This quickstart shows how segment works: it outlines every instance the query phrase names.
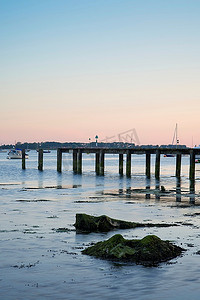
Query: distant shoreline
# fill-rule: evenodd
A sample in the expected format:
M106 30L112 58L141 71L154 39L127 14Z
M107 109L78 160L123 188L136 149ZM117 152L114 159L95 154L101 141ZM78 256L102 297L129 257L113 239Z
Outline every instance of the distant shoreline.
M19 143L19 142L15 144L5 144L0 146L0 150L6 150L11 149L15 147L20 149L35 150L41 149L46 150L56 150L59 148L72 148L83 147L88 148L86 147L92 148L97 146L96 142L85 143L77 142L67 142L63 143L59 142L44 142L40 143L36 142L30 143L24 142L26 143ZM119 148L131 148L139 146L133 143L117 142L108 143L102 142L98 142L98 147ZM159 145L140 145L140 147L145 147L143 148L150 147L158 147ZM175 145L161 145L159 146L163 148L167 148L169 147L171 148ZM187 148L186 145L178 145L179 148Z

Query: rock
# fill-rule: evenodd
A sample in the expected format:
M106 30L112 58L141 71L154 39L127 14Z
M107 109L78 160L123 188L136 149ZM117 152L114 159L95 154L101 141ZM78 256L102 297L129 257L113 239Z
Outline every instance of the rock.
M176 257L180 255L185 249L175 245L168 241L163 241L158 237L154 235L149 235L140 240L127 240L123 238L121 234L117 234L105 241L96 243L95 245L89 247L82 251L82 253L88 255L93 256L104 259L135 262L135 263L140 264L151 266L157 265L158 263L166 261Z
M127 229L139 227L162 227L177 226L176 224L172 224L172 225L165 223L161 224L141 223L131 222L121 220L113 219L105 215L104 215L97 217L91 216L87 214L76 214L76 221L74 225L76 228L77 232L83 232L87 233L94 232L107 232L116 229Z
M138 223L128 222L120 220L113 219L105 215L104 215L97 217L92 216L85 214L76 214L76 222L74 225L78 231L85 232L107 232L114 229L118 228L119 229L125 229L134 228L140 226L140 224Z
M164 186L161 186L161 192L165 192L166 190Z

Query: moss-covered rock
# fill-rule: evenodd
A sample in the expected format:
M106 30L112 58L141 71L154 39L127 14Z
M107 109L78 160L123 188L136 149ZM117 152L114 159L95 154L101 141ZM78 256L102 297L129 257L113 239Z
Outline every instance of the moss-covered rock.
M106 232L110 231L114 229L127 229L139 227L162 227L175 226L175 224L170 225L165 223L161 224L141 223L131 222L120 220L114 219L104 215L97 217L92 216L87 214L76 214L76 221L74 225L75 226L77 231L80 232L85 232L89 233L90 232Z
M82 251L82 253L104 259L116 260L121 261L131 261L140 264L147 265L151 266L156 265L161 262L169 260L178 256L185 250L180 247L175 245L168 241L164 241L154 235L149 235L140 240L127 240L123 238L121 234L117 234L105 241L96 243L95 245L89 247Z

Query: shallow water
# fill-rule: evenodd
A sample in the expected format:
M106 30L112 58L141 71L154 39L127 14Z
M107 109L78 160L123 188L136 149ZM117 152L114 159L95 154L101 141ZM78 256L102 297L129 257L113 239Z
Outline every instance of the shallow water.
M72 161L71 154L63 154L63 174L56 173L56 151L44 155L44 172L37 171L37 155L36 151L31 151L26 162L26 170L21 170L21 161L15 160L6 160L6 153L0 153L0 262L1 269L0 276L0 299L133 299L149 300L156 299L199 299L200 285L200 258L197 253L200 249L200 234L199 230L200 220L199 210L200 180L200 164L196 165L196 181L195 194L190 192L188 176L189 172L189 157L182 157L182 173L181 182L177 182L174 176L175 170L175 158L161 158L161 182L156 182L154 178L154 157L152 157L152 180L146 181L145 174L145 157L141 155L132 155L132 178L118 176L118 157L114 155L106 155L105 164L105 177L96 176L94 170L94 155L83 155L83 175L74 175L72 171ZM186 249L183 256L162 264L157 267L149 268L139 265L106 261L94 258L81 254L81 250L91 243L107 239L116 233L120 233L126 238L141 238L148 234L155 234L163 239L172 241ZM76 213L86 213L98 216L104 214L114 218L139 222L176 223L180 226L163 228L140 228L111 232L104 234L76 234L73 227ZM158 193L158 189L163 185L168 193L162 194ZM57 232L56 228L69 228L68 232Z

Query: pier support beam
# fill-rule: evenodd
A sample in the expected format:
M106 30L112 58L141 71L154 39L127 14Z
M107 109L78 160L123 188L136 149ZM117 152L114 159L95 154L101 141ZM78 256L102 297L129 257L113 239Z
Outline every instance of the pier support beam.
M181 171L181 154L177 154L176 157L176 177L179 177L180 179Z
M147 152L146 153L146 176L149 180L151 175L150 173L151 161L151 154Z
M194 190L195 186L195 155L194 150L191 150L190 153L190 168L189 172L190 186L190 190Z
M160 150L158 150L160 149L156 150L156 154L155 169L155 177L158 181L160 177Z
M131 177L131 154L130 150L127 150L126 163L126 175L127 177Z
M25 162L25 149L23 149L22 152L22 169L26 169Z
M123 175L123 154L119 154L119 173L122 177Z
M60 148L58 148L57 151L57 170L58 172L62 172L62 152Z
M82 174L82 152L79 148L77 158L77 174Z
M103 176L104 174L104 155L105 157L104 151L100 150L100 157L99 158L100 162L99 166L100 165L99 175Z
M76 173L77 173L77 150L73 150L73 172Z
M95 171L98 176L100 173L100 154L98 151L96 154L95 167Z
M38 170L42 171L43 169L43 149L39 149L38 154Z

